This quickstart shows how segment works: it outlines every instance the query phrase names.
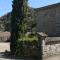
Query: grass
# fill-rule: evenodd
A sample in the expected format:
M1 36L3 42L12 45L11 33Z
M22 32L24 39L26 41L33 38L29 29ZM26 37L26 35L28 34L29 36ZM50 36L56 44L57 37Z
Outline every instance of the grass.
M38 40L37 36L34 36L30 37L27 35L24 36L19 39L19 41L23 40L21 41L31 41L36 40L37 41Z

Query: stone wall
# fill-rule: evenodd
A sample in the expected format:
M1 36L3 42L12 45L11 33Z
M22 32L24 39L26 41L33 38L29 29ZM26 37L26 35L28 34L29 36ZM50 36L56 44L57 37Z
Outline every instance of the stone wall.
M10 32L0 32L0 42L9 42L10 40L10 36L11 36Z
M60 4L54 4L52 5L51 5L44 7L36 9L36 17L37 27L36 28L38 32L43 32L49 35L50 36L60 36Z
M53 42L56 42L54 41L52 42L53 44L49 44L48 42L47 46L45 40L43 40L43 46L42 44L43 50L43 57L48 57L54 55L60 54L60 43L56 43L54 44ZM60 37L57 37L57 41L56 39L57 42ZM54 40L55 38L56 38L55 36ZM51 38L51 37L50 36L50 38Z
M52 56L53 55L60 54L60 44L54 44L52 45L45 45L44 48L43 53L44 57Z

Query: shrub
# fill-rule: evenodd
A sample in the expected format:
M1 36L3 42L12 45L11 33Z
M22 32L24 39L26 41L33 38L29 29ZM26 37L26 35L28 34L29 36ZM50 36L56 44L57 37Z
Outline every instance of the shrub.
M16 50L15 55L21 57L31 57L32 55L33 47L34 45L37 49L38 43L38 41L34 40L32 41L19 41L16 47ZM23 44L23 42L24 42L24 43Z

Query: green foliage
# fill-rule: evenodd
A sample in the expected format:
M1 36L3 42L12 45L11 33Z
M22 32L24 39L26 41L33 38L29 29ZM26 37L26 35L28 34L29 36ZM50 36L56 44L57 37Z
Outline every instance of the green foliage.
M26 33L23 37L23 41L31 41L36 40L37 41L38 40L37 35L32 34L26 35ZM19 41L22 41L22 37L20 37Z
M15 54L18 40L20 37L20 35L23 37L27 29L27 25L25 17L26 19L27 15L27 1L29 0L13 0L13 5L12 6L13 10L12 8L11 19L11 47L10 45L11 49L11 51L14 55Z
M31 38L35 36L36 37L37 37L37 33L35 32L31 32L28 36Z
M32 50L34 45L37 49L38 43L39 42L35 40L31 41L27 40L29 41L24 40L26 41L19 41L16 48L17 49L15 53L16 56L21 57L30 57L32 55L32 51L31 48ZM24 43L24 44L23 45L23 43Z
M23 50L23 41L19 41L21 42L18 42L16 48L15 55L21 57L24 55Z
M12 7L13 7L11 15L11 46L10 44L11 49L11 53L12 53L18 56L22 56L26 55L24 54L29 55L30 51L29 49L31 48L28 48L32 45L33 46L34 45L38 45L36 44L38 39L37 40L37 36L33 33L32 32L31 36L27 36L29 35L26 36L26 35L29 25L31 27L31 31L32 29L35 25L32 20L33 19L29 19L28 17L29 11L28 13L28 8L27 4L28 0L13 0L13 4ZM25 51L26 51L26 52L25 53Z
M23 37L23 41L21 36L18 42L17 46L16 50L17 49L15 53L16 56L25 57L31 57L32 53L32 52L31 48L32 50L34 45L37 49L38 45L38 39L36 35L35 36L35 32L32 36L31 38L30 36L25 34Z

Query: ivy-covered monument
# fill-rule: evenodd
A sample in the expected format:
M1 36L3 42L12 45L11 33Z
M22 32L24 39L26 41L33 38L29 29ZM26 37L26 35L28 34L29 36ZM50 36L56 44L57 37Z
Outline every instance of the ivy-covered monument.
M31 18L30 20L31 16L29 16L30 14L28 9L28 5L27 4L28 0L13 0L13 5L12 6L13 8L11 14L11 36L10 47L12 55L19 57L32 57L36 59L42 59L42 39L46 38L45 37L44 35L44 37L39 34L39 32L37 33L36 31L32 31L32 29L36 26L36 22L35 24ZM29 32L28 33L29 26L31 31Z

